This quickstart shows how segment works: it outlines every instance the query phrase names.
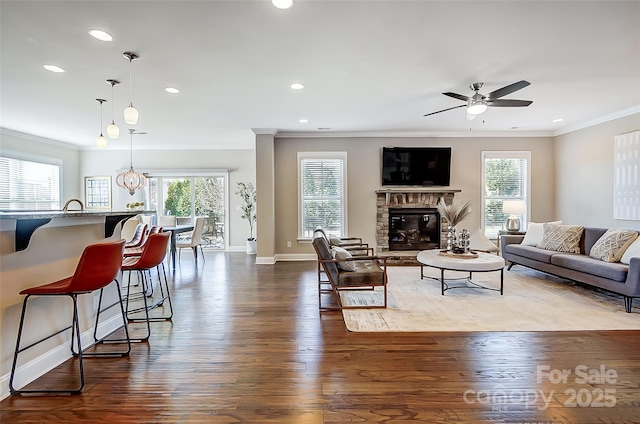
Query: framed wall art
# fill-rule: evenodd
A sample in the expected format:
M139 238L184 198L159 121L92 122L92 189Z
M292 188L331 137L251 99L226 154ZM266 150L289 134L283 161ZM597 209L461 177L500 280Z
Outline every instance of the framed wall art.
M111 176L92 176L90 177L85 177L85 209L112 209L112 197Z

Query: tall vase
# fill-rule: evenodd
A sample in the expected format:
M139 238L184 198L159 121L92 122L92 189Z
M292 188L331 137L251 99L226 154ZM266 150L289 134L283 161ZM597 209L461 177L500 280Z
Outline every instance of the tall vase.
M447 229L447 251L451 252L456 245L456 227L454 226L449 225Z

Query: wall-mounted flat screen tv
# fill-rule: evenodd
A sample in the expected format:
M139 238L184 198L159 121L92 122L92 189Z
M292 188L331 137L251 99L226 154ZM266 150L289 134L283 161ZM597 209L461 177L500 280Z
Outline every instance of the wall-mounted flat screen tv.
M450 186L451 147L383 147L382 160L382 185L441 186Z

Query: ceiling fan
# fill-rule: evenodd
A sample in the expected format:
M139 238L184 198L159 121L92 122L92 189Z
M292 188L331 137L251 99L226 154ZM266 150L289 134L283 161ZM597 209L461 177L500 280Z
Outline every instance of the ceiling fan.
M469 97L457 93L447 92L443 93L444 95L465 101L465 104L426 114L423 116L428 116L446 111L463 107L467 107L467 119L472 120L478 115L486 111L487 107L525 107L530 105L533 101L525 100L503 99L500 98L530 85L528 81L522 80L496 90L485 95L480 94L479 91L484 84L481 82L473 83L468 87L476 93Z

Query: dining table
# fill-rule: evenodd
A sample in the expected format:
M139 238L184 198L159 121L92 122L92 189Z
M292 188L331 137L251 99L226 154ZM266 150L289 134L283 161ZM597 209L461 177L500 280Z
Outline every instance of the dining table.
M175 270L176 253L177 235L186 232L193 231L194 227L192 224L182 224L184 225L167 226L163 227L163 231L171 231L170 246L170 260L172 268Z

